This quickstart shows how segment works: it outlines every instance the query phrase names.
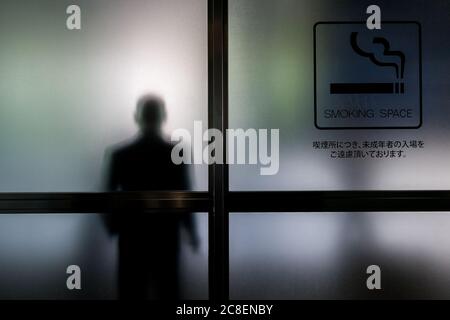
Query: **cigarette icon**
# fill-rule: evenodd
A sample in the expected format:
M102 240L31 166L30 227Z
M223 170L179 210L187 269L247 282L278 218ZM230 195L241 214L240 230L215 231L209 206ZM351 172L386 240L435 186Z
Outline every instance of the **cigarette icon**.
M405 90L405 84L397 82L398 83L330 83L330 94L404 94Z

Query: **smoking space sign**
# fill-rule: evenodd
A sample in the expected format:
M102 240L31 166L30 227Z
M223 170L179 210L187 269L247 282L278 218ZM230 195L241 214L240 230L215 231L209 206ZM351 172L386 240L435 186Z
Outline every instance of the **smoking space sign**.
M413 22L383 22L381 30L368 30L365 22L319 22L314 27L315 97L315 125L319 129L416 129L422 125L421 39L420 24Z

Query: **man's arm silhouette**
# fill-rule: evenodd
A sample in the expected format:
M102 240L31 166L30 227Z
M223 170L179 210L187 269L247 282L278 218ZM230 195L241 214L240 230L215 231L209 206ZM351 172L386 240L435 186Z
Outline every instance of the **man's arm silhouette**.
M103 185L102 189L106 192L114 192L118 191L120 187L119 178L119 170L117 160L117 158L114 153L109 150L107 150L105 154L105 160L106 164L105 169L103 180ZM109 212L103 216L103 220L106 228L109 234L114 235L118 233L118 229L117 212L112 208L110 212Z
M189 240L190 244L194 251L197 251L200 245L200 242L196 226L195 225L194 213L187 212L182 214L182 219L181 221L183 226L186 230L189 236ZM189 179L187 170L186 166L182 164L182 165L177 166L180 171L178 176L180 177L180 184L179 189L186 191L190 189L189 183Z

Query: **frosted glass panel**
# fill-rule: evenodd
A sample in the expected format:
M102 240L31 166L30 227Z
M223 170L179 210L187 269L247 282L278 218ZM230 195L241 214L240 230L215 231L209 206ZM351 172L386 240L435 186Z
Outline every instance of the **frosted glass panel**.
M117 273L118 269L118 239L107 234L101 215L90 214L32 215L4 215L0 215L0 258L2 262L0 270L0 299L116 299L118 295ZM206 213L195 214L195 227L200 238L198 251L193 252L185 232L181 234L181 243L179 249L179 282L182 299L207 299L208 295L208 231L208 218ZM69 291L66 287L67 274L66 270L69 265L78 265L82 272L82 291ZM147 255L152 255L150 247Z
M315 103L314 50L314 26L320 22L357 22L366 20L366 1L299 0L229 0L229 50L230 128L280 129L280 172L274 176L260 176L258 166L230 166L230 186L232 190L323 190L450 189L450 139L449 84L450 54L449 16L450 4L447 0L377 1L382 11L382 30L370 33L363 25L335 25L321 24L316 26L317 99ZM389 40L391 51L402 51L405 56L404 74L396 75L396 69L401 67L400 57L396 56L384 62L394 64L389 67L379 67L351 48L351 32L358 32L357 43L363 50L373 52L377 58L383 57L384 45L367 41L377 37ZM422 126L418 129L406 129L420 126L420 60L422 64ZM345 94L346 84L354 82L362 84L381 82L385 85L351 86L351 93ZM359 110L359 115L334 114L325 110L336 111L340 109ZM383 118L382 108L397 110L387 118ZM416 23L390 25L384 21L411 21ZM422 59L419 54L419 32L421 32ZM410 114L401 114L401 109L410 109ZM381 130L382 126L402 128ZM315 121L315 104L319 120ZM356 130L342 127L363 127ZM371 118L370 112L374 112L376 119ZM357 90L370 90L362 94Z
M281 213L259 214L232 214L230 218L230 294L232 299L365 299L380 298L413 299L450 298L450 237L448 231L450 224L450 213ZM376 265L381 269L381 290L370 291L366 288L367 266Z
M194 120L207 121L207 9L205 0L82 0L75 2L81 7L81 30L70 30L66 28L68 2L53 0L28 1L22 0L3 0L0 15L0 106L0 192L100 191L105 151L108 147L133 137L138 132L134 117L138 99L145 94L157 95L164 100L167 111L167 120L162 131L167 136L177 128L192 129ZM204 165L190 168L191 189L205 191L207 183L207 169Z

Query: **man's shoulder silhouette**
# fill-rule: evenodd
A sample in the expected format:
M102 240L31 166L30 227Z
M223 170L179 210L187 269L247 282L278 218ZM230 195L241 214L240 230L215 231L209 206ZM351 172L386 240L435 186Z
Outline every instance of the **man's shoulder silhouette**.
M118 157L120 158L132 156L138 153L140 156L148 154L148 155L152 154L153 156L158 157L168 154L170 155L173 145L161 138L149 138L135 137L135 138L124 141L112 146L111 151L112 157Z
M110 175L114 188L114 184L122 190L127 191L164 190L185 190L187 185L187 180L184 166L177 166L171 161L172 144L159 137L139 137L126 142L120 143L112 147L110 154Z

